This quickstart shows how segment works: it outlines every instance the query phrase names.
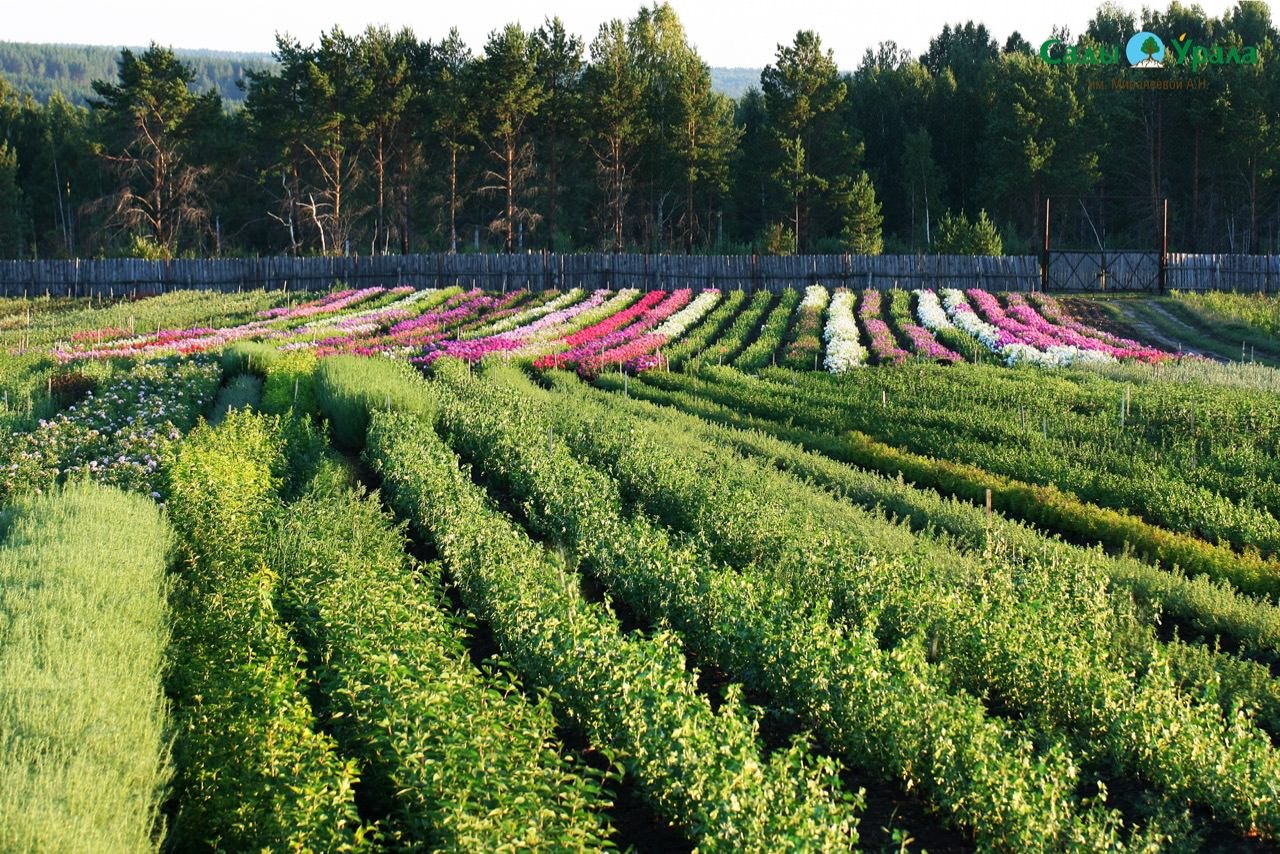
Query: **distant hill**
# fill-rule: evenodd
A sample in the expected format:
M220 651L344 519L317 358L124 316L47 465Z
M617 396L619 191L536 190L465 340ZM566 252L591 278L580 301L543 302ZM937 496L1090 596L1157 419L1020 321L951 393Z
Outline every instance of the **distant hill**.
M82 104L93 95L91 84L94 79L116 79L120 48L101 46L39 44L0 41L0 73L13 88L45 103L54 91L60 92L73 103ZM245 78L246 71L266 68L273 64L272 56L262 53L241 53L207 50L174 49L176 54L194 67L196 74L195 90L202 92L214 88L229 102L243 101L244 93L237 85L237 81Z
M760 88L760 81L761 69L736 67L730 68L720 68L714 67L710 69L713 88L717 91L737 100L750 88Z
M93 95L91 84L94 79L116 79L119 48L102 46L40 44L0 41L0 72L12 87L45 103L55 90L76 104L83 104ZM258 70L274 65L270 54L191 49L175 49L176 54L195 68L197 74L195 89L201 93L213 87L228 101L241 102L245 94L237 85L248 70ZM712 84L716 90L736 99L741 97L750 87L759 87L760 68L711 68Z

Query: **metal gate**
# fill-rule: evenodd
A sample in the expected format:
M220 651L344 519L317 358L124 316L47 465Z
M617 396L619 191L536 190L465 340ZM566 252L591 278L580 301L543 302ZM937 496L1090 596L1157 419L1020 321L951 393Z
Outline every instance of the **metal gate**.
M1051 290L1088 291L1156 291L1160 283L1160 253L1154 252L1052 251L1048 252L1046 287Z

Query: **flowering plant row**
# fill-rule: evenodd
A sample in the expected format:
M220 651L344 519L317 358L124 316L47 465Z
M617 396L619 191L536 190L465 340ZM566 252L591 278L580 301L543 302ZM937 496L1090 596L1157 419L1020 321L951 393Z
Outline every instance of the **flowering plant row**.
M853 311L854 295L848 291L840 290L833 295L830 302L827 321L824 330L824 338L826 345L826 355L824 361L824 369L831 373L841 373L865 364L866 352L859 342L859 334Z
M908 358L909 354L898 346L890 329L881 317L881 292L877 290L865 290L858 308L858 316L870 338L872 351L880 364L900 364Z
M588 298L575 303L564 297L581 296L581 290L575 290L547 304L544 308L559 304L566 307L557 307L526 323L504 332L466 340L443 340L429 345L423 354L409 359L416 364L429 365L442 356L452 356L474 362L492 353L509 352L528 346L530 342L554 335L557 330L577 316L601 306L610 292L599 289ZM517 314L500 324L503 325L521 316Z
M471 337L488 337L511 331L529 325L534 321L583 301L585 294L582 288L574 288L557 296L553 290L543 296L553 297L497 321L487 323L475 331Z
M560 343L567 348L564 352L546 354L535 360L534 365L540 369L562 366L576 366L578 362L593 355L600 355L612 347L625 343L665 318L672 312L650 315L653 310L667 300L669 295L663 291L650 291L629 307L613 314L593 324L561 338Z
M914 353L924 358L945 363L955 363L963 360L960 355L939 342L933 332L915 323L910 312L911 292L896 290L890 294L889 305L889 312L895 326L908 340Z
M1077 323L1075 327L1050 322L1028 303L1023 295L1015 293L1007 295L1008 314L1029 328L1061 344L1078 347L1083 350L1100 352L1117 359L1135 359L1147 362L1161 361L1170 357L1167 353L1137 344L1122 346L1115 346L1104 340L1091 330L1084 332L1080 330L1089 328Z
M1045 294L1035 293L1027 296L1034 303L1043 317L1052 323L1069 330L1091 337L1120 350L1132 351L1125 356L1147 362L1157 362L1172 358L1172 354L1148 347L1135 340L1112 334L1100 329L1088 326L1071 317L1056 299Z
M645 333L689 304L692 299L691 289L681 289L668 294L653 291L636 303L637 308L655 293L657 297L652 307L642 313L637 320L625 327L580 345L559 356L566 364L575 365L581 374L591 376L609 365L620 365L629 360L654 350L667 339Z
M351 289L337 292L313 301L290 307L280 307L258 311L258 317L266 319L293 319L313 316L318 314L336 312L374 296L384 293L386 289L380 286L361 289Z
M644 336L633 343L632 350L635 354L623 361L624 370L634 374L642 371L649 370L664 364L664 359L657 351L668 342L679 338L708 314L721 299L720 289L705 289L684 308L672 315L648 336Z
M950 316L956 326L974 336L990 351L1002 357L1007 365L1032 364L1044 367L1064 367L1075 363L1115 361L1108 354L1059 343L1049 336L1008 317L992 294L973 288L968 293L988 320L980 319L966 299L966 294L954 289L948 289L943 291L943 300Z
M39 493L65 478L87 477L145 494L153 493L161 457L214 399L222 371L215 362L192 360L140 364L96 394L90 390L83 400L48 420L39 420L36 430L0 437L0 499L26 489Z
M105 359L118 357L150 356L174 353L185 355L221 348L236 341L267 336L289 326L290 321L321 314L336 313L355 304L385 293L387 288L373 287L354 291L341 291L299 306L271 309L257 312L260 319L236 326L222 328L198 327L158 331L153 334L114 340L105 346L86 348L58 346L53 349L53 356L63 362L79 358Z
M796 317L790 338L790 343L785 348L781 361L784 366L796 369L816 369L819 355L822 351L822 318L831 297L825 286L815 284L807 287L804 296L797 309Z

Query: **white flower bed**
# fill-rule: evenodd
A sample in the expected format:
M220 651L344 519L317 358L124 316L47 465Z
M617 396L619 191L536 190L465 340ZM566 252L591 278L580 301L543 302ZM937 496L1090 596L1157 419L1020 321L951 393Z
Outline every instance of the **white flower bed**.
M852 309L854 298L853 293L846 291L838 291L831 298L823 337L827 348L823 366L829 373L843 373L853 368L865 366L866 352L859 342L858 329Z
M820 311L826 307L829 299L829 295L825 286L817 284L806 287L805 294L801 302L798 307L798 312L802 313L807 310Z
M717 289L708 289L703 291L684 308L674 314L656 329L653 334L664 336L669 341L682 335L695 323L702 319L720 299L722 293Z
M973 310L962 292L956 289L943 289L942 294L942 303L955 326L975 337L989 350L1003 359L1006 365L1030 364L1042 367L1066 367L1075 364L1097 364L1115 361L1113 357L1101 352L1082 349L1074 346L1055 346L1042 350L1024 343L1016 342L1001 344L1001 337L1012 337L1012 332L1002 332L995 326L979 318ZM924 299L920 301L922 322L924 322Z
M933 290L917 289L914 292L917 297L917 313L921 326L932 331L951 329L955 326L948 317L946 311L941 305L938 295Z

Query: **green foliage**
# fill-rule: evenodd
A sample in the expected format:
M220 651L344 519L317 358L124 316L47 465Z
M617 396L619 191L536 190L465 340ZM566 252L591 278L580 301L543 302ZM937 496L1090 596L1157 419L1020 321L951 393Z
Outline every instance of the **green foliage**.
M820 583L797 594L788 588L801 581L797 560L763 555L721 571L724 543L744 539L760 543L789 534L813 544L813 521L799 529L770 508L767 521L755 509L762 500L772 508L775 497L759 479L741 475L741 459L712 459L659 424L641 429L574 394L540 406L510 391L467 385L460 375L446 378L464 402L444 404L452 437L498 489L511 493L535 530L572 550L616 594L651 622L671 621L694 653L815 723L823 736L845 761L920 785L988 844L1005 845L1079 835L1099 843L1114 832L1114 817L1078 814L1071 792L1075 785L1069 758L1054 751L1027 767L1032 745L1009 737L971 699L948 697L944 686L929 679L919 647L908 643L894 655L885 655L869 628L827 625L828 590ZM618 509L631 501L666 524L703 517L692 543L667 534L639 514L625 520ZM481 423L481 412L512 413L500 436ZM893 711L911 696L932 714L927 720ZM565 438L559 454L537 439L546 428ZM812 558L826 564L852 554L833 547ZM521 380L510 371L494 371L500 385L519 386ZM953 739L970 747L957 754L939 748ZM1001 803L1021 803L1023 810L999 816ZM915 763L948 754L915 776ZM895 562L881 570L892 575L909 569ZM586 462L618 478L617 485ZM803 500L803 492L791 488L791 498Z
M383 829L386 842L448 850L526 848L580 849L605 846L610 829L604 811L608 804L597 773L559 754L551 705L544 701L529 702L505 671L477 671L465 658L463 629L446 618L443 591L429 593L423 582L438 583L439 566L414 567L406 554L403 532L382 510L376 496L363 496L320 476L300 500L282 509L271 536L267 562L279 568L284 598L315 661L315 675L338 742L362 763L362 802L372 813L390 816Z
M824 348L822 334L825 312L831 295L823 285L815 285L806 289L804 300L798 305L795 318L788 333L788 341L780 362L785 367L800 370L817 370ZM816 299L811 300L810 294L816 295Z
M854 467L840 461L853 461L844 439L744 413L734 406L723 406L695 393L659 389L648 382L629 386L630 399L651 401L698 416L681 421L685 429L720 444L757 457L866 507L879 507L905 521L918 531L941 530L973 549L984 549L989 537L996 534L1016 552L1051 564L1060 559L1065 546L1059 540L999 514L988 515L980 504L942 495L926 486L917 486L869 467ZM1205 576L1190 578L1178 571L1167 571L1127 555L1106 556L1078 554L1078 560L1098 560L1121 597L1132 595L1145 608L1155 608L1176 623L1185 636L1213 644L1221 640L1250 658L1270 664L1280 661L1280 609L1240 594L1226 582L1212 582ZM609 378L602 378L598 384L610 385Z
M216 426L229 414L235 410L252 410L259 407L262 397L263 382L259 377L249 374L238 374L229 383L219 390L209 421L212 426Z
M852 186L850 208L845 217L842 235L850 252L863 255L879 255L883 248L881 204L876 199L875 188L865 170L858 177Z
M633 426L576 396L572 406L563 401L546 408L557 415L570 448L617 476L625 498L705 543L712 559L762 574L760 586L788 591L792 610L816 609L854 627L870 619L883 643L896 644L923 635L953 687L984 694L1048 736L1071 732L1090 750L1102 750L1114 768L1209 805L1243 831L1280 819L1267 792L1280 761L1268 739L1247 718L1179 690L1152 631L1141 632L1132 613L1110 599L1092 562L1017 560L999 540L987 539L982 552L966 555L943 544L921 544L876 514L855 510L793 479L707 446L663 418ZM1116 656L1115 649L1141 650L1149 666L1134 680L1127 653Z
M750 336L757 328L774 301L775 293L767 290L762 290L754 293L738 313L721 328L713 339L707 340L701 350L688 353L686 360L692 360L695 364L710 363L721 364L732 361L746 345Z
M0 556L0 847L14 851L153 851L164 830L159 810L171 772L162 677L168 633L166 560L173 534L152 500L110 488L82 484L17 503Z
M764 254L770 255L787 256L797 254L797 244L794 229L782 223L775 222L767 226L758 241Z
M282 292L257 290L233 294L195 290L178 290L140 300L127 299L122 287L116 300L46 300L42 297L13 300L13 311L0 322L0 345L7 349L42 347L71 339L76 332L91 337L96 330L126 330L131 334L151 333L161 329L179 329L200 326L218 326L231 325L253 319L256 311L288 303L290 296Z
M530 683L555 687L557 703L595 742L614 752L661 815L683 827L691 838L712 846L847 845L852 823L850 812L829 793L831 765L806 759L797 745L762 761L755 743L755 725L743 713L735 692L716 713L694 687L673 634L663 631L646 638L622 636L612 614L583 600L576 582L566 583L564 566L544 553L489 503L458 466L456 458L418 418L375 412L366 456L383 478L392 503L429 540L435 543L456 577L464 601L489 623L506 654ZM482 412L453 404L446 415L453 439L473 451L491 444L514 452L532 440L545 448L545 437L512 432L506 414L489 406Z
M1222 319L1248 324L1272 335L1280 335L1280 297L1260 293L1244 294L1229 292L1180 293L1174 292L1174 297L1210 316Z
M787 420L815 431L842 437L850 462L904 475L914 482L980 502L990 487L996 507L1034 522L1116 548L1132 548L1143 558L1229 581L1246 592L1276 595L1280 590L1275 559L1260 556L1256 547L1270 523L1271 514L1213 493L1236 488L1241 474L1225 477L1242 455L1265 467L1270 454L1241 444L1223 445L1216 461L1187 442L1187 431L1208 430L1203 418L1193 427L1185 409L1173 409L1180 390L1164 388L1147 411L1151 432L1164 439L1166 450L1156 455L1147 439L1118 427L1110 405L1124 393L1123 388L1089 383L1086 374L1055 389L1040 373L976 367L937 372L923 368L836 381L822 375L774 376L748 390L727 373L706 390L712 399L758 416ZM1234 528L1250 547L1239 553L1190 535L1211 523L1224 533ZM1246 425L1270 416L1252 409L1261 401L1250 401L1231 418ZM1205 464L1194 478L1173 452L1181 443L1187 458L1203 457ZM945 394L948 406L921 408L919 395ZM1170 527L1158 527L1128 511L1139 507ZM686 380L661 375L653 380L671 386ZM1054 401L1055 392L1072 403ZM1217 392L1224 403L1231 393Z
M262 399L262 410L267 413L282 414L293 411L300 415L318 412L315 384L315 375L319 361L314 354L305 350L296 350L284 353L266 366L265 377Z
M145 253L139 257L170 257L178 251L180 241L206 222L209 213L202 203L203 171L198 168L190 151L196 139L221 117L221 98L212 90L198 97L189 89L196 76L192 67L178 59L171 49L152 44L146 51L137 54L127 48L121 50L118 82L94 81L95 98L88 101L104 132L103 146L118 179L118 188L109 201L111 225L134 233L131 251Z
M1054 244L1065 249L1097 248L1091 223L1105 224L1108 248L1148 249L1163 223L1146 193L1123 194L1126 187L1156 188L1170 198L1170 249L1190 252L1274 253L1280 246L1269 213L1280 163L1280 128L1274 121L1278 79L1267 61L1196 68L1171 63L1166 70L1176 84L1196 79L1186 96L1167 106L1148 97L1142 87L1115 86L1126 72L1122 65L1048 65L1037 55L1040 39L1056 34L1059 48L1119 52L1140 25L1181 40L1192 55L1255 51L1264 59L1280 40L1266 3L1246 2L1212 18L1199 6L1175 3L1139 19L1131 12L1104 4L1075 41L1064 32L993 33L980 21L947 22L919 55L881 41L860 57L834 57L817 31L778 34L776 56L745 88L746 69L708 69L670 3L648 5L577 36L549 20L534 33L510 22L491 19L490 37L468 46L456 30L425 41L407 29L336 29L278 39L272 61L175 52L157 47L108 55L105 50L67 46L0 45L0 70L16 85L0 87L0 137L16 154L13 183L0 176L0 252L45 258L128 252L127 234L148 234L170 253L241 255L506 250L534 246L672 252L759 247L770 224L789 225L800 252L858 243L868 209L857 186L864 169L875 183L883 244L910 253L932 250L936 222L943 211L987 211L1003 232L1002 248L1039 248L1044 231L1045 199L1090 198L1085 218L1074 200L1050 205ZM138 137L80 106L92 82L149 98L166 120ZM140 156L157 141L166 159ZM150 176L155 163L173 164L167 175ZM244 101L244 110L224 110L225 100ZM1247 127L1254 133L1221 133L1217 129Z
M0 258L19 258L26 255L30 247L32 232L27 204L22 190L18 182L18 167L17 152L8 140L0 141Z
M16 91L29 94L41 102L47 102L55 92L75 104L83 104L92 95L91 80L109 78L118 71L119 50L102 46L0 42L0 70ZM176 54L195 70L195 87L201 91L214 87L227 102L235 103L244 100L244 91L237 87L246 70L265 68L271 59L265 54L202 50L186 51L179 49Z
M778 301L769 312L765 318L753 341L741 351L733 361L733 365L742 371L753 372L772 363L776 363L776 355L780 347L790 319L800 300L800 292L788 289L783 291Z
M159 245L151 235L143 234L134 234L130 236L124 255L130 257L153 261L160 261L167 260L171 257L169 251L166 247Z
M265 847L352 850L368 848L367 830L360 823L352 793L357 777L354 762L339 757L332 737L321 732L307 698L305 658L276 607L280 579L261 559L272 536L270 522L278 491L294 464L279 420L233 411L218 428L200 427L183 442L168 473L167 499L170 518L182 539L184 559L177 586L169 688L177 722L174 844L180 847L203 845L241 849Z
M337 356L322 360L316 374L316 395L319 411L328 420L333 441L340 449L357 452L365 446L370 412L385 409L412 412L429 418L434 414L434 399L418 373L404 363L387 360L348 356Z
M1002 251L1002 243L999 233L983 209L976 221L970 222L963 212L954 215L949 211L943 215L938 224L937 237L934 243L934 250L936 254L959 255L1000 255Z

